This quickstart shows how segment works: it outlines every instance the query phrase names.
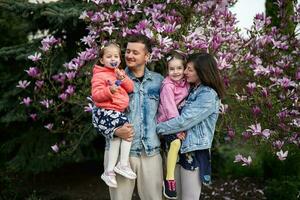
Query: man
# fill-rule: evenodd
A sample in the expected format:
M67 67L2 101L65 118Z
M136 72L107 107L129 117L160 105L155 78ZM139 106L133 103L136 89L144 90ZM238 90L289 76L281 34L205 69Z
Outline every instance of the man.
M160 74L150 71L146 68L146 64L150 56L151 45L149 39L143 35L135 35L129 38L125 54L125 58L127 67L125 71L134 82L134 92L130 96L130 104L127 113L129 120L132 124L128 124L116 129L114 135L121 138L132 142L130 154L130 163L131 167L137 176L137 180L131 180L118 175L116 176L118 187L116 188L110 188L110 196L112 200L131 200L136 181L139 196L141 200L158 200L162 199L162 184L163 178L162 159L160 153L160 141L156 133L156 116L158 105L160 88L163 78ZM107 154L106 150L104 159L106 160Z

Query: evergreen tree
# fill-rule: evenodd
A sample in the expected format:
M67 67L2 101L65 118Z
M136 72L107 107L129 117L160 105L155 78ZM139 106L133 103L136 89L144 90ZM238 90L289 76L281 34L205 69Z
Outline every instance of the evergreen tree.
M25 114L26 112L24 106L20 105L21 99L17 99L20 91L16 86L17 81L26 79L24 70L33 63L28 62L27 57L33 54L40 44L40 34L46 32L58 38L64 38L64 44L59 52L55 55L50 63L52 68L61 68L63 63L73 58L80 48L78 44L82 36L86 34L86 25L79 17L83 10L91 9L88 4L80 0L75 1L71 0L66 0L55 2L34 4L24 0L13 1L9 0L1 0L0 3L0 70L1 90L0 111L1 115L0 120L1 143L0 150L0 166L7 165L10 169L19 170L23 170L33 172L48 170L69 160L89 158L87 154L94 156L92 148L84 154L79 147L76 156L67 159L65 154L61 157L48 155L51 150L48 145L49 141L54 140L52 136L45 134L46 130L41 128L41 124L35 126Z
M278 0L266 0L265 6L266 8L266 15L270 17L271 17L272 22L271 23L272 26L275 26L280 29L281 32L286 35L294 35L294 33L296 26L292 20L291 18L294 14L294 5L297 4L297 0L276 1Z

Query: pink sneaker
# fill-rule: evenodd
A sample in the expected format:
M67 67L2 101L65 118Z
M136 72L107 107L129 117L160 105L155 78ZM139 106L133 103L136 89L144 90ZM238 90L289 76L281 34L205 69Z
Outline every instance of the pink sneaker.
M101 175L101 179L110 187L116 188L117 187L116 174L112 171L106 172L108 171L103 171L105 172Z
M121 164L119 161L118 164L115 166L114 171L119 174L129 179L136 179L136 175L132 170L129 164L127 165L121 165Z

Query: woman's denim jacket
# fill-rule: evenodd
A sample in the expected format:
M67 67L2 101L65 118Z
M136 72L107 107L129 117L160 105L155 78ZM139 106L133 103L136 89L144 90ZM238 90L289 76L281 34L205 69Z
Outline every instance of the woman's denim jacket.
M216 124L218 118L219 112L220 101L216 92L216 91L211 88L206 86L200 85L200 86L191 90L182 110L180 116L174 118L165 122L159 123L157 127L157 132L160 134L165 135L186 131L186 138L182 142L181 149L181 153L185 153L193 151L211 148L212 143Z
M132 144L131 148L130 155L135 156L139 156L143 151L146 155L151 156L159 153L160 149L160 141L158 136L156 133L156 125L157 127L156 119L157 109L158 111L160 89L163 78L160 74L151 71L146 68L142 82L134 76L134 74L126 67L125 71L130 78L134 81L134 89L133 93L129 94L130 99L129 106L126 113L128 117L130 123L134 124L134 131L135 135Z

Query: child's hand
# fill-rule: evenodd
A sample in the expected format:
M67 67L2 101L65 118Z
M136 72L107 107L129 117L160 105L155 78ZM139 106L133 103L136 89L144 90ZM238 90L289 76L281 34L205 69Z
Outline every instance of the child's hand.
M181 133L177 133L177 135L176 135L178 139L183 140L185 140L186 134L185 132L179 132Z
M116 68L115 71L117 80L118 79L119 80L123 80L125 77L125 71L121 69Z
M118 86L116 85L111 85L109 88L111 93L113 94L118 90Z

